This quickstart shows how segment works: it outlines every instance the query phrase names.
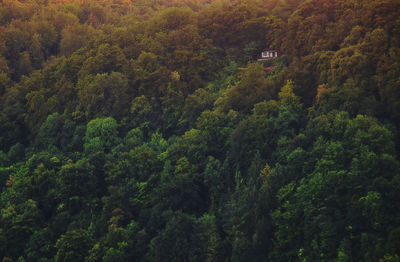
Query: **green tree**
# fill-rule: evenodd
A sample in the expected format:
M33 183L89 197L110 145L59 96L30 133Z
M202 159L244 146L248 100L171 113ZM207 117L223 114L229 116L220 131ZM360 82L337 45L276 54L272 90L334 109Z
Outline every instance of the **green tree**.
M88 150L90 149L92 144L101 144L104 150L110 151L112 147L116 145L119 139L118 136L118 124L114 118L110 117L105 118L97 118L92 120L87 124L86 133L84 139L85 143L84 147ZM93 147L97 149L97 146ZM90 151L87 152L90 153Z
M88 119L101 116L112 116L116 118L120 118L127 113L129 98L128 90L129 88L127 78L122 74L117 72L113 72L110 74L98 74L95 76L88 75L83 81L79 83L80 89L78 94L80 103L80 106L85 113Z
M87 256L89 250L93 243L93 240L89 233L86 230L80 229L78 230L74 230L68 231L60 237L57 241L56 246L57 252L54 258L56 262L57 261L85 261L85 257Z

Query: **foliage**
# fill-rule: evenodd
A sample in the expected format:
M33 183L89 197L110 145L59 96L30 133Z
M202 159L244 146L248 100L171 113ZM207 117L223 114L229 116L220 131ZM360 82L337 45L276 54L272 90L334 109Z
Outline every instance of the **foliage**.
M80 1L76 0L2 0L0 4L0 261L299 261L399 261L400 253L400 139L400 2L396 0L106 0ZM278 50L280 57L264 62L255 61L264 48Z

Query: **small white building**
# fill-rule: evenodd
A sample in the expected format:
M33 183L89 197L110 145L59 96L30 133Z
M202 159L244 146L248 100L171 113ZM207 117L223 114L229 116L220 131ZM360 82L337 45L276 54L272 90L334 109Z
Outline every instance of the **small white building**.
M273 58L278 57L278 52L275 50L264 50L263 52L262 50L261 57L264 58Z

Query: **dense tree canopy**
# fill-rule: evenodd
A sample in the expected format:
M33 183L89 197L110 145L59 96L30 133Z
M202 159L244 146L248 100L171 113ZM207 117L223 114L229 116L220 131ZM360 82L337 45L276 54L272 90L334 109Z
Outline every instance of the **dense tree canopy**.
M400 261L400 68L400 0L114 0L3 0L0 4L0 261L372 261ZM280 57L268 61L256 62L264 48L278 50Z

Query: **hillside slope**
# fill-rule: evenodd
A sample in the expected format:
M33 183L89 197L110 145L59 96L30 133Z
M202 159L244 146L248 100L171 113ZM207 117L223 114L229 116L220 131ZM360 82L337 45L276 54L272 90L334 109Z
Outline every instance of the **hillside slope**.
M162 0L140 1L79 1L3 0L0 6L0 257L3 261L399 261L400 251L400 142L400 0L300 0L174 1ZM280 57L266 62L256 62L263 49L279 50Z

